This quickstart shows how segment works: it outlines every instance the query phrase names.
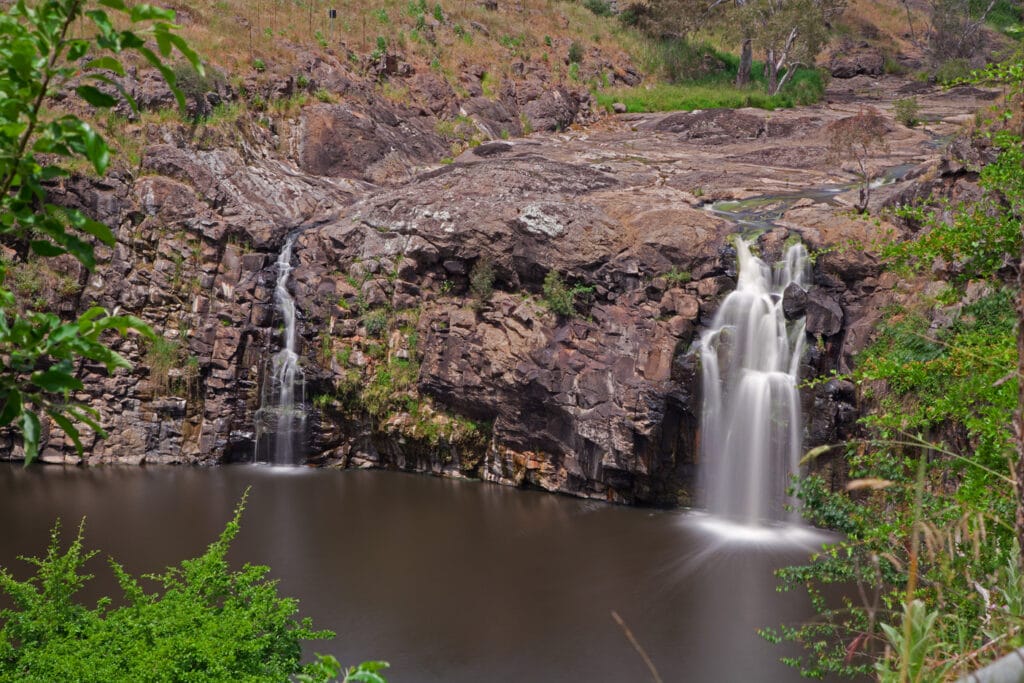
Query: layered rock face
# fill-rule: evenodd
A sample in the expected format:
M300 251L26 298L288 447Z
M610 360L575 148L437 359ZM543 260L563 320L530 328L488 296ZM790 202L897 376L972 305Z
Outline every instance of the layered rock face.
M874 247L880 236L905 229L848 215L841 189L850 178L826 158L827 123L856 113L856 106L623 117L555 136L535 136L472 147L449 165L431 165L446 148L432 127L389 111L368 111L344 104L316 104L288 119L240 120L235 138L200 141L165 131L146 149L139 173L67 184L56 193L117 228L118 245L99 254L103 263L61 307L69 312L93 302L141 315L163 335L163 343L114 342L138 367L111 377L85 363L80 370L88 388L79 398L99 410L111 436L87 443L86 462L220 462L252 458L254 429L268 357L281 345L273 299L276 254L287 235L297 231L291 286L298 307L301 355L307 390L310 461L345 466L379 466L471 477L621 502L684 504L693 500L700 406L698 356L692 343L735 283L735 256L729 239L749 207L770 218L757 243L763 255L776 259L789 239L800 238L818 252L813 288L793 300L792 316L806 313L812 341L803 376L847 368L866 341L883 305L903 295L903 284L881 272ZM923 183L949 188L970 174L963 166L941 166L933 133L892 127L887 152L870 162L877 170L906 163L910 176L874 191L873 207L898 201ZM854 387L832 380L803 393L810 444L831 442L849 434L856 416ZM941 117L969 111L976 94L952 92L920 97ZM76 462L74 451L55 428L42 454L46 461ZM942 135L956 130L952 122L934 124ZM898 93L876 101L884 111ZM551 117L563 116L553 95Z
M472 453L470 467L455 457L444 463L445 448L427 456L410 426L381 415L367 439L355 440L341 432L318 443L330 460L479 475L491 480L622 500L675 498L674 483L688 478L695 423L691 361L686 356L702 310L697 284L660 276L685 269L721 279L703 281L705 307L727 282L718 258L726 233L719 219L685 205L631 210L630 220L643 220L648 230L630 229L619 216L626 209L623 183L593 167L548 159L512 144L507 150L474 154L397 189L376 194L347 208L343 220L304 233L297 244L296 294L308 328L334 330L320 347L327 386L355 366L368 378L377 376L399 350L416 345L417 381L411 390L438 408L489 426L485 453ZM547 309L543 283L550 275L588 287L576 313L557 315ZM474 279L485 267L492 277L486 292L473 292ZM383 318L389 322L375 332L372 322Z
M87 438L87 462L168 462L219 461L249 447L257 386L263 357L271 335L273 278L267 271L282 232L333 213L358 190L351 182L298 175L285 161L248 156L243 150L224 148L207 151L170 144L149 146L137 177L122 172L101 181L78 181L57 190L62 201L76 205L117 229L117 245L96 250L102 266L92 274L80 273L76 302L66 302L70 310L94 305L135 314L147 321L163 338L159 344L141 343L135 337L114 341L114 348L137 364L137 370L108 377L103 369L83 362L80 372L88 390L77 398L98 410L109 435L104 439ZM73 449L55 429L41 455L44 461L78 461Z

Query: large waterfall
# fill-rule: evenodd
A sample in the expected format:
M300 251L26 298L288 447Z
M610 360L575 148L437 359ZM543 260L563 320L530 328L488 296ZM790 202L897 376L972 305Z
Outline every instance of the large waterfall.
M802 428L797 381L806 328L802 318L787 324L783 309L783 293L791 283L806 288L811 280L807 249L799 243L789 247L782 262L771 267L752 254L748 242L736 239L739 272L737 288L722 303L710 329L701 338L704 399L700 451L708 510L714 514L748 524L787 520L785 505L789 476L798 470Z
M277 277L275 291L275 302L283 320L282 348L273 356L269 374L265 381L261 406L256 415L256 461L274 464L297 464L303 455L306 419L304 381L297 351L296 307L294 299L288 289L288 283L292 268L291 262L296 233L288 237L277 259Z

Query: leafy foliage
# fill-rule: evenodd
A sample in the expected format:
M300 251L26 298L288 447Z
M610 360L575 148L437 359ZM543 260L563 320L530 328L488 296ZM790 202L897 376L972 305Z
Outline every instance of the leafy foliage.
M1015 442L1012 428L1014 411L1018 409L1017 344L1017 260L1021 252L1020 220L1024 209L1024 159L1017 137L1004 130L991 133L999 157L980 171L983 198L968 205L941 203L901 212L921 228L913 240L886 248L891 266L906 272L931 270L938 261L953 275L950 287L931 298L919 297L915 305L889 310L875 341L858 357L855 377L866 412L862 420L865 439L848 447L845 461L853 490L835 492L818 476L803 480L799 493L805 514L812 522L840 530L846 538L825 548L807 565L786 568L779 573L784 589L807 589L820 618L812 623L765 630L768 639L802 642L806 655L788 661L808 676L875 674L882 680L940 680L967 674L997 655L1024 644L1020 560L1013 523L1019 502L1014 485ZM855 597L836 604L826 598L829 584L855 585ZM988 69L993 77L1021 73L1017 62Z
M162 61L176 51L202 73L198 56L174 30L172 11L143 4L128 6L121 0L100 0L101 9L87 9L85 0L48 0L34 4L20 0L0 14L0 62L6 67L0 74L0 238L24 254L29 251L46 258L69 253L90 270L95 266L94 241L112 245L115 239L111 229L76 210L48 202L47 184L69 174L68 165L75 159L85 159L96 174L103 175L110 163L110 151L104 139L86 122L74 115L50 113L44 105L55 95L72 88L86 103L103 110L119 102L110 92L117 91L134 106L134 101L112 76L124 76L124 66L116 55L133 51L165 76L182 108L185 98L175 86L175 73ZM15 424L24 437L26 463L36 458L42 428L40 411L48 415L82 449L77 423L83 423L102 435L96 411L73 401L72 394L83 387L76 375L76 361L81 357L100 363L110 372L129 364L100 339L110 329L125 335L131 329L151 337L152 333L142 321L130 316L114 316L99 308L91 308L75 321L65 322L52 313L31 311L5 284L0 286L0 355L7 360L0 372L0 427ZM71 26L81 17L90 22L95 38L72 38ZM107 9L123 16L137 30L118 30ZM0 266L0 283L6 269Z
M955 205L945 202L936 207L905 207L899 212L904 218L923 225L925 229L917 240L888 246L882 253L898 265L919 269L928 268L938 259L955 267L957 281L992 278L1019 254L1022 246L1022 238L1017 217L1024 213L1024 187L1019 176L1024 157L1019 137L1005 130L992 134L992 143L999 151L997 160L981 169L981 185L988 190L980 201Z
M912 600L907 606L902 618L906 628L898 628L885 624L881 625L890 646L896 652L907 652L906 663L900 662L899 666L893 667L894 662L882 661L877 663L876 670L880 683L901 683L905 681L920 681L940 679L950 667L950 663L941 663L934 667L929 666L929 661L934 653L945 645L935 641L935 623L940 614L936 611L928 612L922 600Z
M488 258L481 258L475 263L470 272L469 279L469 288L472 295L480 302L486 302L492 296L495 279L495 273L493 264Z
M916 127L920 122L919 116L921 107L915 96L898 99L893 103L894 118L903 125L909 128Z
M886 150L885 136L888 132L886 121L878 111L868 108L853 116L843 118L829 124L827 130L829 137L829 153L832 161L838 163L849 160L857 164L860 188L857 209L862 212L867 209L873 177L867 164L873 153Z
M314 630L308 618L296 620L297 600L279 597L276 582L267 578L268 567L248 565L232 572L226 557L231 543L237 535L245 498L222 533L200 556L143 579L158 586L152 593L113 560L109 562L122 590L119 607L106 597L90 608L74 599L92 576L83 572L84 566L97 552L83 550L83 525L65 551L60 550L59 525L54 528L45 558L24 558L36 567L36 576L20 582L6 571L0 572L0 587L9 597L13 606L0 612L0 681L79 681L83 682L216 680L279 683L294 675L306 683L327 682L342 672L333 657L320 657L316 663L301 665L301 640L332 638L332 632ZM384 682L378 672L388 664L372 661L347 672L346 681Z
M591 286L580 285L568 286L557 271L551 269L546 276L543 285L544 302L551 311L562 316L575 316L576 310L577 297L581 295L589 295L595 289Z

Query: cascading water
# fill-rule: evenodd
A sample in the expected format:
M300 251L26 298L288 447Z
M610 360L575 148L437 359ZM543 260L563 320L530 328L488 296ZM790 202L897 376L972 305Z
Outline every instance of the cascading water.
M275 302L284 323L281 349L273 356L269 374L265 382L261 406L256 415L256 461L286 465L297 464L302 456L306 420L304 379L297 351L296 307L294 299L288 289L288 283L292 268L291 262L296 233L288 237L277 259L277 278L275 290Z
M704 400L700 451L708 510L714 514L747 524L786 521L785 502L789 476L798 470L802 427L797 384L806 326L802 318L787 324L783 310L783 292L791 283L806 288L810 283L808 252L801 243L789 247L782 262L772 268L751 253L748 242L736 239L739 273L737 289L725 298L710 328L701 338Z

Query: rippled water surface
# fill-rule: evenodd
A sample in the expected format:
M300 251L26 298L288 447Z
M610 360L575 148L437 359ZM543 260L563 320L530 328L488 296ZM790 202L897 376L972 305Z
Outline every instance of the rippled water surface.
M201 552L220 531L246 487L253 488L232 560L270 565L283 593L300 598L302 613L339 634L334 641L312 644L311 650L333 653L346 662L380 657L393 663L388 680L398 683L436 682L647 681L648 671L610 612L618 612L667 681L772 683L800 679L776 660L788 651L760 640L755 628L808 617L808 606L801 595L776 593L773 569L803 559L823 538L809 531L759 531L723 526L702 515L621 507L483 484L392 473L237 466L214 468L73 468L0 466L0 508L7 527L0 543L0 563L23 576L29 571L15 556L42 553L54 520L60 516L68 529L86 515L86 545L120 559L132 573L155 571ZM106 565L96 558L91 596L117 592Z

